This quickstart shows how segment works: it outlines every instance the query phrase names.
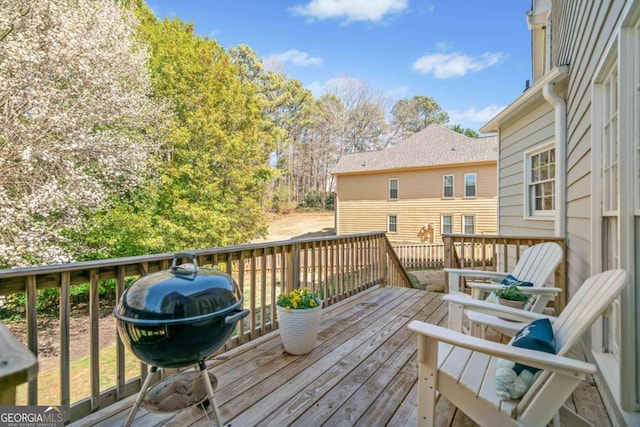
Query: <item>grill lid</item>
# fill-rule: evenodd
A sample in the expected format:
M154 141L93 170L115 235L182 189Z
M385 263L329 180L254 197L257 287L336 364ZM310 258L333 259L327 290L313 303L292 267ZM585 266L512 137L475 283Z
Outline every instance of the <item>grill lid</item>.
M174 255L171 268L142 277L126 289L114 311L114 315L119 319L137 324L183 323L225 314L232 310L241 309L243 297L242 292L233 278L229 275L214 268L198 267L195 252L181 252ZM185 258L192 260L190 264L178 265L178 261Z

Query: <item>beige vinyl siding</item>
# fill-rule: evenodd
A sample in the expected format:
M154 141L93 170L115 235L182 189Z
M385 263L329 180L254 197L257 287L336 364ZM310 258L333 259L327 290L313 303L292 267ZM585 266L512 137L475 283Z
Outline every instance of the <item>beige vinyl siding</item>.
M400 241L419 241L417 235L421 227L430 224L434 227L434 237L437 242L441 242L441 214L449 214L453 216L453 233L462 233L462 223L464 215L474 215L476 223L476 234L496 234L496 198L480 198L471 203L465 200L419 199L389 203L371 200L340 202L338 221L338 234L346 234L371 231L386 230L387 226L387 215L397 215L398 233L388 233L389 240Z
M545 220L525 218L525 174L524 153L535 148L554 141L554 112L552 106L541 99L530 110L526 115L520 116L521 118L505 125L501 129L499 171L499 235L521 235L554 236L554 226L553 217Z
M443 192L443 175L454 175L454 198L461 198L464 193L464 173L477 173L477 197L494 197L496 193L496 181L497 173L495 163L490 164L461 167L420 169L405 171L396 171L371 174L349 175L339 175L337 181L337 192L341 201L356 200L388 200L389 179L398 178L398 200L422 198L442 198Z
M418 170L400 171L361 175L338 175L337 180L338 207L337 212L337 234L344 234L377 230L387 230L387 215L396 215L398 220L398 233L389 233L390 240L419 241L417 234L422 226L432 224L435 240L440 242L441 214L453 215L453 233L462 233L463 215L475 215L476 234L495 234L497 230L497 215L496 184L497 174L496 163L439 168L431 168ZM476 173L476 198L464 198L464 177L465 173ZM454 199L443 198L443 175L454 175ZM390 178L398 178L398 200L388 200L388 182Z

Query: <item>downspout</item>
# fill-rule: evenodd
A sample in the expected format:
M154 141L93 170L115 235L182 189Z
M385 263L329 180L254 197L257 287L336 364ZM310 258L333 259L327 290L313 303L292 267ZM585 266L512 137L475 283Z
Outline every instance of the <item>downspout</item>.
M555 126L554 130L555 138L555 179L556 185L555 192L555 236L565 238L566 236L566 186L567 128L567 109L565 100L556 93L554 83L549 83L544 86L542 91L545 100L551 104L555 110Z
M545 36L545 74L549 72L551 68L551 21L548 19L544 20Z

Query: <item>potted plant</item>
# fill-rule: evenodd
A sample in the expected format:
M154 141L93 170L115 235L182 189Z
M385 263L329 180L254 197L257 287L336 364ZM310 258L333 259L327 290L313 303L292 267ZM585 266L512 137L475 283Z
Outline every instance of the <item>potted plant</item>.
M521 291L518 287L518 283L511 285L502 287L495 292L495 294L498 298L500 304L516 308L522 309L524 305L530 298L530 296Z
M279 296L276 304L281 340L286 351L291 354L300 355L309 353L314 347L319 329L321 316L322 300L305 287L301 289L295 289L288 294L284 293Z

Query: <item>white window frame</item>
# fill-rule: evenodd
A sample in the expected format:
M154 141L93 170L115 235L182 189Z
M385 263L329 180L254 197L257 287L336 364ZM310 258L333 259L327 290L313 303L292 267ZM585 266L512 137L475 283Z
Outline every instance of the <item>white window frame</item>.
M535 181L532 180L533 158L541 153L553 150L555 156L555 145L553 141L545 141L545 142L524 153L523 166L524 164L524 211L523 215L525 219L540 219L554 221L556 209L555 202L555 195L557 190L557 178L555 175L555 165L554 168L554 178ZM547 182L553 182L553 192L551 195L551 200L554 205L552 210L536 210L533 194L534 189L534 185Z
M464 178L464 197L467 198L476 198L477 196L477 173L465 173ZM473 177L473 193L472 195L468 194L467 189L468 191L467 178L469 177Z
M389 180L388 195L389 200L398 200L399 198L399 178L390 178ZM395 189L393 187L392 189L392 182L395 182ZM395 190L395 197L393 195L393 191Z
M454 215L452 214L441 214L441 222L440 226L441 234L453 234L454 230ZM451 222L450 227L451 227L451 231L449 232L445 231L444 226L445 228L444 219L446 217L450 218Z
M443 175L443 179L442 196L443 199L451 199L455 198L455 177L452 173L448 175ZM449 176L451 179L451 196L447 196L446 193L446 189L450 187L446 185L446 180Z
M619 330L620 358L619 362L609 353L603 351L602 347L608 327L607 322L597 321L591 329L592 353L609 391L622 410L634 412L640 408L640 383L638 379L639 371L636 356L640 348L640 318L634 315L640 308L640 296L637 283L640 283L640 270L637 266L640 259L640 249L636 243L640 230L640 177L638 173L640 162L639 120L640 114L640 12L640 2L630 2L622 15L621 26L614 30L613 35L596 69L592 83L592 116L591 189L592 214L591 275L603 270L608 258L603 246L596 243L604 233L604 218L611 215L617 218L617 263L631 275L631 285L635 284L635 294L632 285L626 288L618 300L617 307L621 324ZM604 110L606 78L613 68L617 68L618 96L618 155L617 160L618 176L617 181L618 189L617 200L614 205L611 198L603 200L602 189L605 184L603 174L604 164L601 158L604 141L603 126L607 115ZM604 318L610 317L617 308L605 313Z
M395 214L391 214L387 215L387 232L390 233L397 234L398 232L398 216ZM395 221L393 225L395 228L395 230L391 230L392 225L392 221L390 220L394 217Z
M476 233L476 216L474 215L463 215L462 218L462 234L473 235ZM472 219L472 224L473 230L471 233L467 233L466 229L467 227L467 221L468 217Z

